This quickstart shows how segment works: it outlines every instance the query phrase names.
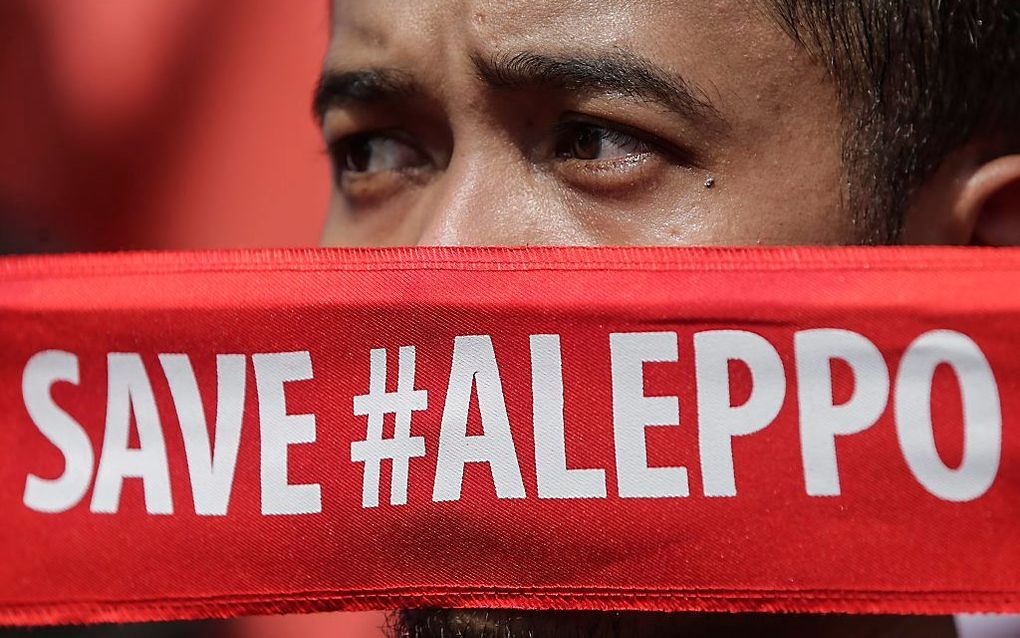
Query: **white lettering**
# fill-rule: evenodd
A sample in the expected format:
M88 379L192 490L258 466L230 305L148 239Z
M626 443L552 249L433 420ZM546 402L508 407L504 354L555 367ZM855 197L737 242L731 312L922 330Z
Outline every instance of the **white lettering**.
M905 459L916 479L931 493L941 499L956 502L970 501L981 496L990 488L996 477L1000 461L1002 438L1002 422L1000 400L996 382L990 365L978 346L967 335L951 331L932 331L921 336L908 347L898 370L894 404L897 436ZM931 408L932 384L936 368L943 364L949 365L957 376L962 396L963 415L964 453L961 465L955 469L944 466L935 444Z
M717 330L694 334L698 407L700 459L705 495L711 497L731 497L736 495L732 442L733 437L750 435L767 427L778 415L785 399L786 385L784 368L776 349L760 335L745 331ZM729 363L732 359L746 364L751 374L751 392L746 402L738 406L731 405Z
M806 492L813 496L836 496L841 493L835 437L859 433L871 427L881 415L887 403L889 388L888 370L881 353L872 342L856 332L833 329L799 331L794 337L800 418L800 433ZM854 374L854 392L845 404L834 405L831 366L831 359L843 360Z
M674 362L678 360L677 334L670 332L650 333L614 333L610 335L614 437L619 495L626 498L688 497L689 493L687 468L681 467L648 467L645 428L650 427L679 425L679 401L677 396L663 396L649 397L644 394L644 378L643 365L647 362Z
M217 381L215 435L215 445L211 444L209 431L196 378L189 357L184 354L160 354L159 358L173 399L181 430L192 489L195 512L200 515L227 515L240 439L245 398L246 359L244 355L217 355Z
M532 371L533 418L537 487L539 498L604 498L606 494L604 469L568 469L566 460L564 418L564 394L560 340L559 335L532 335L530 340Z
M313 514L321 512L321 492L319 484L289 484L288 449L291 444L313 443L316 439L316 423L314 414L289 415L287 411L284 384L288 382L312 380L313 374L310 353L305 351L253 355L259 410L261 437L261 506L263 515Z
M484 462L489 464L497 497L503 499L522 498L526 496L509 422L501 381L490 336L460 336L455 339L449 384L441 422L437 466L432 501L455 501L461 498L464 467L468 462ZM467 436L468 412L473 386L477 386L478 402L484 435Z
M56 513L68 510L80 502L90 486L95 461L92 445L83 427L54 402L51 395L51 388L57 381L77 385L81 382L77 355L66 352L50 350L37 353L31 358L24 369L22 381L23 400L28 414L38 429L63 455L65 464L63 474L55 479L45 479L32 474L27 475L23 501L27 507L39 512Z
M141 357L133 353L110 353L107 358L108 370L108 390L105 435L90 508L95 513L114 513L118 511L124 478L142 478L146 511L151 514L172 514L173 510L167 453L153 391ZM131 414L133 414L140 447L133 449L128 447Z

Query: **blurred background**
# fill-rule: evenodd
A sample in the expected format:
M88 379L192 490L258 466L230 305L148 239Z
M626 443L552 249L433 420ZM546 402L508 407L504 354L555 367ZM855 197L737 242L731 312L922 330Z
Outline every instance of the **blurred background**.
M0 0L0 253L252 247L312 246L317 243L329 195L329 167L310 110L311 95L329 34L327 0ZM384 614L322 614L313 616L252 619L231 623L181 624L4 632L0 635L116 637L235 636L378 637L385 622ZM1020 635L1015 624L1005 619L964 618L965 636L994 638Z
M328 168L310 111L311 94L328 37L328 2L319 0L0 0L0 252L200 248L315 245L329 194Z
M329 193L329 170L310 110L311 95L328 38L328 2L321 0L0 0L0 253L291 246L314 246L318 240ZM322 614L213 623L12 631L8 635L103 638L169 638L178 636L266 638L280 636L379 637L384 614Z

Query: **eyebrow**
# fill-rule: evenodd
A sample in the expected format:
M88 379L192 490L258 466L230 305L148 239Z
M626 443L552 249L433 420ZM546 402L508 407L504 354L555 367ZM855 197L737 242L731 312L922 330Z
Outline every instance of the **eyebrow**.
M421 88L411 75L401 70L385 68L343 71L324 70L314 90L312 105L313 115L320 123L330 108L356 104L369 104L409 97L422 93Z
M653 102L692 122L725 124L722 116L705 93L679 75L670 73L643 57L621 52L590 56L555 57L528 52L491 56L473 56L472 60L480 79L491 88L498 90L550 89L578 93L609 93L632 99ZM361 70L343 71L327 70L323 72L314 92L312 108L314 117L320 122L330 108L351 105L362 105L402 99L423 94L423 89L410 73L393 68L371 68Z
M581 93L610 93L633 99L653 102L689 120L700 122L724 123L722 116L706 94L681 76L670 72L640 56L624 52L564 57L548 56L530 52L522 52L491 57L474 56L473 61L480 77L492 88L508 90L535 89L550 89Z

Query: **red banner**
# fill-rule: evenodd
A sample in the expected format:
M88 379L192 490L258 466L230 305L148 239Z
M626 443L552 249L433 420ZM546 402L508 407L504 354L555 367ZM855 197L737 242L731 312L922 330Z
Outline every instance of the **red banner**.
M285 251L8 258L0 264L0 624L27 624L191 618L274 612L436 605L522 608L931 613L1020 610L1020 251L984 249L598 249L495 248Z

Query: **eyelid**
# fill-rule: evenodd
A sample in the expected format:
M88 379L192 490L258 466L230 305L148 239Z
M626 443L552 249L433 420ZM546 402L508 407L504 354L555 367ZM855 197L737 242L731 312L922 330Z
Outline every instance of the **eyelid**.
M586 126L605 131L609 140L615 143L622 144L632 141L637 143L640 147L648 147L647 150L652 151L658 150L651 144L640 136L624 130L618 126L591 122L586 119L582 120L576 119L559 120L554 128L554 133L557 137L564 134L573 133L578 126Z
M335 160L342 153L347 151L346 146L356 141L364 141L379 138L394 140L409 147L429 164L434 164L434 159L425 147L421 144L409 133L401 129L386 127L388 128L370 129L339 136L327 142L326 151ZM421 168L417 166L412 168Z
M356 140L363 140L377 137L393 139L400 142L408 145L420 151L425 154L420 144L416 143L410 134L398 128L385 127L379 128L361 130L345 134L337 135L326 141L326 146L329 151L338 148L343 144Z
M633 126L614 121L577 112L566 112L556 124L556 134L568 132L571 127L580 124L585 124L601 128L632 137L647 147L649 151L659 153L671 161L681 165L696 168L702 168L702 164L697 155L692 149L670 142L657 135Z

